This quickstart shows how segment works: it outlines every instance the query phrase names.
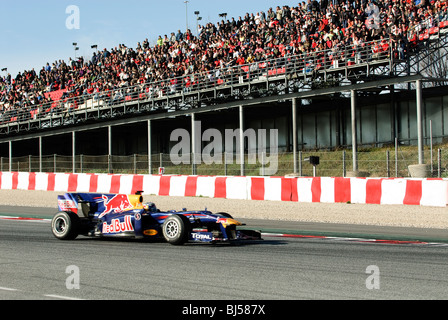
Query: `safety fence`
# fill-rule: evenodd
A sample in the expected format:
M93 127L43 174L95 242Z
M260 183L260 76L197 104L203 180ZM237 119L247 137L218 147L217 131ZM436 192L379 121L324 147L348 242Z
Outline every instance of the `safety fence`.
M137 154L128 156L99 156L77 155L75 157L58 155L15 157L11 159L4 157L0 158L0 171L25 172L84 173L131 174L160 174L159 168L163 168L163 173L173 175L184 175L241 176L285 176L296 172L299 176L336 177L346 177L348 172L353 171L353 154L351 150L342 150L338 151L301 151L297 153L297 161L294 165L294 153L264 154L245 154L243 167L237 154L214 154L212 160L208 159L203 155L196 165L191 162L183 164L175 164L178 159L169 154L152 154L150 162L148 155ZM418 150L414 147L398 147L400 148L362 150L357 153L359 171L365 172L369 177L411 177L407 167L418 163ZM448 178L448 149L426 147L424 152L425 162L430 165L427 173L428 177ZM315 169L308 161L310 157L319 157L320 163ZM188 159L193 159L192 154Z

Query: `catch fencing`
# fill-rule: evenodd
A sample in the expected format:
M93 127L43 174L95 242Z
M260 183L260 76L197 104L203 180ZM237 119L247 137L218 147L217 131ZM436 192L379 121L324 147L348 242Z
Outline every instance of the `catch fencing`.
M0 158L0 172L41 172L64 173L96 173L119 174L160 174L159 168L163 168L163 173L169 175L237 176L268 176L268 169L277 168L275 176L284 176L295 173L299 176L336 177L346 177L348 172L353 171L353 154L351 150L341 150L337 151L301 151L297 153L297 163L294 165L294 154L290 153L245 155L245 164L241 165L239 156L235 154L220 154L214 155L215 163L211 164L203 163L174 165L170 154L152 154L150 162L148 155L140 154L125 156L105 155L99 156L79 155L73 156L54 155L15 157L11 159L4 157ZM364 172L370 177L397 178L405 178L410 177L408 167L418 162L418 150L414 147L400 147L396 149L390 148L363 150L358 152L358 165L359 171ZM426 163L431 165L427 177L448 178L448 149L426 147L425 152ZM311 157L319 157L320 163L315 169L307 159ZM269 161L263 161L263 157ZM253 159L258 159L254 163Z

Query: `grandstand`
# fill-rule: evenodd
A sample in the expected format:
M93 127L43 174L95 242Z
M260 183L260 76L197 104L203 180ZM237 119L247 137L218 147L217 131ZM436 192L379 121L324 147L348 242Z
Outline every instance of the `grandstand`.
M414 144L419 146L419 164L424 164L423 146L429 135L428 119L434 121L436 141L442 142L448 135L446 126L448 115L444 91L447 80L446 47L448 36L448 10L446 1L424 1L418 5L412 0L380 1L355 1L337 2L313 1L291 8L285 6L267 10L265 14L247 14L241 21L233 19L216 24L208 23L197 37L187 31L151 47L145 42L133 49L122 45L113 50L103 49L89 61L58 62L42 68L39 72L27 71L14 77L1 77L0 90L0 156L9 159L9 168L14 157L48 154L77 155L121 155L170 153L169 133L180 126L191 130L191 121L202 120L205 128L236 128L240 127L275 128L279 130L280 147L285 151L311 149L329 149L351 147L356 151L359 145L380 145L393 144L396 137L404 144ZM92 134L97 137L94 147L89 138ZM355 151L352 168L357 171Z

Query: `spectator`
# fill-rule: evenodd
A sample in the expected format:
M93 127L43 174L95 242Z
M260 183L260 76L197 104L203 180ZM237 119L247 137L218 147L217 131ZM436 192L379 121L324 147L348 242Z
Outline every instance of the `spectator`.
M33 70L21 72L14 77L9 74L0 80L0 111L3 121L21 112L36 109L42 116L46 112L41 105L52 101L51 94L56 91L65 91L61 99L76 98L91 94L97 97L108 97L118 102L130 91L129 86L139 85L155 94L164 94L158 82L169 80L171 90L177 89L182 85L188 85L188 90L194 87L202 77L213 84L224 68L242 65L253 62L261 62L269 59L328 50L332 57L345 61L342 48L347 45L360 50L368 41L381 40L380 44L372 54L380 55L387 48L385 39L390 38L394 56L403 59L408 51L417 48L420 34L424 28L432 27L436 18L447 19L447 1L439 0L417 5L412 1L404 0L387 1L383 0L372 1L352 0L346 2L322 0L308 0L295 7L277 6L275 10L269 8L266 13L247 14L242 18L206 24L196 36L189 30L159 37L155 46L151 47L147 38L142 44L138 43L135 50L120 44L118 48L106 49L94 54L90 62L80 58L76 61L70 58L67 63L61 60L49 63L38 72ZM109 93L120 88L113 96ZM181 80L172 80L179 77L186 77Z

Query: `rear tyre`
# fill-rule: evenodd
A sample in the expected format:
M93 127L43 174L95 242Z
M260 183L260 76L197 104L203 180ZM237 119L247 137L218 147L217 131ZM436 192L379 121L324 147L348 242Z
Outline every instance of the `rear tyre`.
M182 245L189 241L189 237L191 232L191 225L189 220L185 216L179 215L172 215L166 219L162 227L163 236L167 242L173 245Z
M61 212L56 214L52 220L52 224L51 225L53 234L57 239L62 240L74 240L78 237L80 228L80 219L75 213L71 212Z

